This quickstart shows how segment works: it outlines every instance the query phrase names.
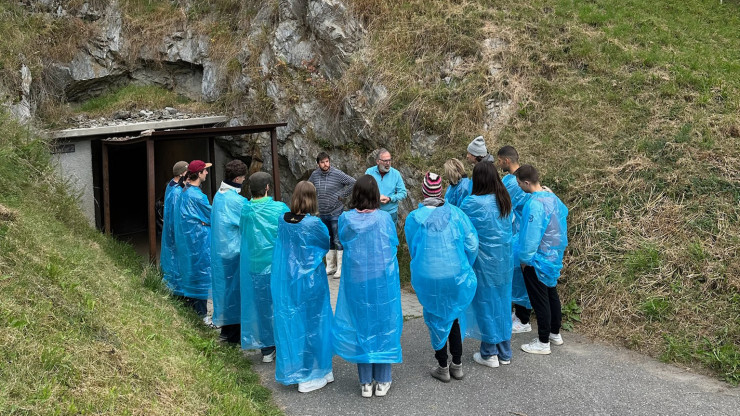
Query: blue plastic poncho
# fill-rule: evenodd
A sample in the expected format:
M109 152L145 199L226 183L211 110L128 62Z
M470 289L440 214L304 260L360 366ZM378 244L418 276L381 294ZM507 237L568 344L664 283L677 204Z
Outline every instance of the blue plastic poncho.
M465 198L472 193L472 182L468 177L464 177L455 185L449 185L445 193L444 200L448 202L459 208Z
M242 348L247 349L261 348L274 346L273 317L273 305L270 284L274 246L277 235L278 221L283 214L289 210L286 204L279 201L274 201L270 196L258 199L254 199L249 203L244 204L241 214L240 226L241 236L241 252L246 254L241 257L240 267L241 311L241 340Z
M328 280L322 260L328 251L330 242L327 228L319 218L307 215L297 224L287 223L281 216L278 227L278 235L273 256L273 265L271 281L271 289L274 308L274 326L276 354L275 380L282 384L289 385L322 378L332 371L332 354L331 327L332 313Z
M395 227L390 215L386 211L378 210L362 214L355 209L343 213L338 220L338 236L344 248L344 259L334 321L332 327L335 353L347 361L353 363L398 363L402 362L401 336L403 321L397 253L398 238Z
M207 197L198 186L188 186L180 195L180 223L179 230L182 235L176 235L176 247L180 268L183 296L195 299L209 299L211 283L210 240L211 206Z
M511 214L501 218L495 195L472 195L467 197L460 208L466 213L478 232L479 242L479 252L473 267L478 280L478 284L475 296L466 313L467 325L466 335L488 343L496 344L511 339L512 323L511 315L512 253L512 221Z
M517 181L516 176L512 174L507 174L502 180L510 196L512 204L513 219L513 228L514 240L517 240L517 234L521 225L521 220L523 209L530 196L522 190ZM513 250L513 269L512 292L512 302L531 310L532 308L524 282L522 271L519 265L518 254Z
M179 210L176 210L176 203L183 189L176 182L171 181L166 188L164 202L163 227L161 240L160 261L160 265L163 275L163 280L171 292L176 295L182 295L178 261L175 239L175 224L178 217Z
M517 250L520 263L534 266L538 279L548 287L554 287L557 283L562 267L562 258L568 243L567 234L567 221L568 209L553 192L539 191L531 194L530 198L523 210L523 221L518 237Z
M478 247L477 233L467 216L458 208L446 202L444 205L434 208L421 205L406 218L405 233L411 256L411 283L423 308L423 316L428 327L433 350L440 350L445 346L454 320L459 319L461 334L465 334L464 314L476 292L477 280L472 267L477 255Z
M240 259L241 237L239 226L243 205L247 200L239 194L239 189L223 183L214 197L212 213L212 224L211 253L213 310L212 323L217 326L239 324L241 317L240 290Z

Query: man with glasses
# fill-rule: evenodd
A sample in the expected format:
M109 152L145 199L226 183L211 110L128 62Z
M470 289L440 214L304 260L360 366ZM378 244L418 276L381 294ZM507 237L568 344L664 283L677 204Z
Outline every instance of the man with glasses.
M365 173L374 177L378 185L380 193L380 209L389 213L396 224L397 218L398 202L406 198L407 192L404 182L399 171L391 167L392 160L390 152L386 149L382 148L378 150L376 161L377 165L367 169Z

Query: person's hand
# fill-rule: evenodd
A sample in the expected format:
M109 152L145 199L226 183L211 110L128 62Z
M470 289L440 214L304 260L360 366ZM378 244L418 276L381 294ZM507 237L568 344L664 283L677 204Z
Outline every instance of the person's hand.
M389 202L390 202L390 198L388 196L382 195L380 197L380 202L381 204L385 204Z

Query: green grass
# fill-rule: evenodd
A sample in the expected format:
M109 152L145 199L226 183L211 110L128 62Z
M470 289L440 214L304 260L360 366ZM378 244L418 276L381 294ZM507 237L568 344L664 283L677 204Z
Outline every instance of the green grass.
M5 178L0 193L0 205L15 214L0 217L0 343L0 407L4 415L63 414L279 414L268 390L260 386L258 378L239 349L217 344L217 332L204 328L195 314L169 296L156 269L145 265L131 247L107 237L89 227L61 181L55 179L50 167L48 150L44 143L0 113L0 173Z
M175 107L191 102L188 98L179 95L172 91L156 86L141 86L129 85L112 92L91 99L80 104L76 112L83 112L94 116L110 114L117 110L126 109L130 110L147 109L159 109L169 106Z

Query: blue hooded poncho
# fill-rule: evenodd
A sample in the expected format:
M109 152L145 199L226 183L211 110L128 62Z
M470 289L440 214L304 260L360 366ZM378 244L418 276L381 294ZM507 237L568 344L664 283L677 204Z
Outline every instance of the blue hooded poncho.
M528 220L523 221L518 237L517 246L518 257L520 262L534 267L538 278L543 284L549 287L556 286L562 267L562 258L568 243L567 234L567 221L568 209L553 192L539 191L531 194L529 200L523 209L523 218Z
M241 339L242 348L247 349L261 348L274 346L273 321L273 306L270 285L274 246L277 235L278 222L282 215L289 210L286 204L279 201L274 201L270 196L253 200L244 205L241 214L240 228L241 234L241 252L246 254L241 257L240 268L241 308Z
M194 299L209 299L211 287L210 235L211 231L211 206L207 197L198 186L188 186L182 193L179 200L180 204L180 224L179 229L181 236L176 235L176 247L179 260L183 296Z
M502 180L511 198L513 217L513 232L515 241L521 224L522 213L524 206L529 198L529 194L524 192L519 185L515 175L508 173ZM531 310L532 308L524 282L521 267L519 267L518 253L513 250L513 269L512 292L512 302Z
M344 248L344 259L333 328L334 352L347 361L353 363L398 363L402 362L401 336L403 321L397 253L398 239L393 221L387 212L380 210L364 213L353 210L342 213L338 220L338 236Z
M455 185L449 185L445 192L444 198L446 202L447 202L459 208L465 198L472 193L472 182L468 177L464 177Z
M478 284L475 296L466 313L467 325L466 335L487 343L496 344L511 339L512 323L511 315L512 253L512 221L511 214L501 218L497 201L494 194L486 195L471 195L466 198L461 207L462 211L466 213L478 232L479 243L478 255L473 267L478 280Z
M212 232L211 245L213 313L212 322L216 326L240 324L241 315L240 294L240 255L241 237L239 226L243 204L248 201L239 194L239 189L223 183L214 197L212 215Z
M276 358L275 377L276 381L285 385L300 383L322 378L332 371L332 354L331 327L332 313L328 280L322 260L328 251L330 242L327 228L318 217L307 215L298 223L288 223L281 216L278 227L278 235L275 245L271 283L271 288L274 310L274 333L277 354Z
M160 265L163 275L163 280L171 292L175 295L182 296L182 292L179 271L178 258L176 253L175 223L179 216L179 209L176 209L176 203L183 189L176 182L171 181L166 188L164 202L163 227L161 240L160 261Z
M454 320L459 319L461 334L465 335L464 314L476 292L477 280L472 267L478 253L478 240L477 233L468 217L458 208L448 202L436 208L427 207L421 204L417 210L411 212L406 219L405 234L411 256L411 283L423 308L424 320L428 327L433 350L440 350L445 346Z

